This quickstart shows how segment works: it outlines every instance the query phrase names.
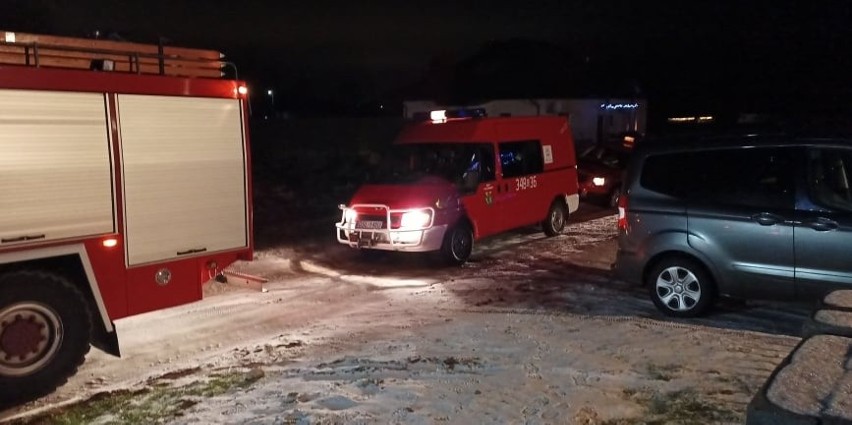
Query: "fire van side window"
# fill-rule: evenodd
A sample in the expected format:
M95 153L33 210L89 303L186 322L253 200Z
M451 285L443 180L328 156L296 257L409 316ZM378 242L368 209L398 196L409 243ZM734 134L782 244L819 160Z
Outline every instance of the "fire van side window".
M524 141L503 142L499 144L499 153L502 170L502 177L506 178L543 173L543 158L541 144L539 140L528 140Z
M487 144L478 144L471 156L471 161L469 165L469 170L475 170L480 172L480 182L487 182L495 180L494 153L493 145Z

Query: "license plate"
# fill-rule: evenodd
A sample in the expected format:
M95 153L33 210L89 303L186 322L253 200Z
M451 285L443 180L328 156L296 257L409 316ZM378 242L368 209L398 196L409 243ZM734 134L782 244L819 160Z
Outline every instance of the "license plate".
M355 227L359 229L379 229L383 228L383 221L376 221L367 220L363 221L360 221L356 222L356 226Z

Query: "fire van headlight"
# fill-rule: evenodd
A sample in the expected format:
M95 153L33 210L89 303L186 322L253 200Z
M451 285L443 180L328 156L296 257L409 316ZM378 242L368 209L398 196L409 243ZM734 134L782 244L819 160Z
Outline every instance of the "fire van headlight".
M606 179L603 177L594 177L592 180L593 185L596 186L604 186L606 183Z
M400 223L400 228L422 228L428 226L431 220L431 216L430 212L423 210L416 210L403 213Z

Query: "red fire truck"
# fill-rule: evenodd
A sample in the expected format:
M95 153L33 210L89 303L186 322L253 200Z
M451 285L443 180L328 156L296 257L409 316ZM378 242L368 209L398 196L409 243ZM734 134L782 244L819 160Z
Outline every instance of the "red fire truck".
M448 119L439 110L430 121L411 124L399 135L391 151L372 172L366 184L359 188L348 205L341 205L342 217L336 228L338 242L355 248L410 252L438 252L449 264L463 264L471 254L474 241L508 230L539 223L548 236L555 236L563 230L569 214L577 210L579 203L577 172L574 145L567 120L563 117L520 117Z
M218 52L153 45L0 32L0 250L0 402L26 399L50 392L76 372L91 345L118 356L119 347L114 325L116 319L199 300L202 296L202 285L235 261L253 258L246 89L242 82L222 78L225 63Z

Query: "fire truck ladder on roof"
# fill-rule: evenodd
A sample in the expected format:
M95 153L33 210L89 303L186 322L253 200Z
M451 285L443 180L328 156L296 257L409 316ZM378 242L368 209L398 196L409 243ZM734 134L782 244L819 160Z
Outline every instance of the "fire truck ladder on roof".
M230 62L224 61L224 55L217 51L167 46L161 44L144 44L107 40L35 35L0 31L0 65L18 65L34 67L77 69L185 77L224 78L226 68L233 69L233 78L237 78L236 66Z

